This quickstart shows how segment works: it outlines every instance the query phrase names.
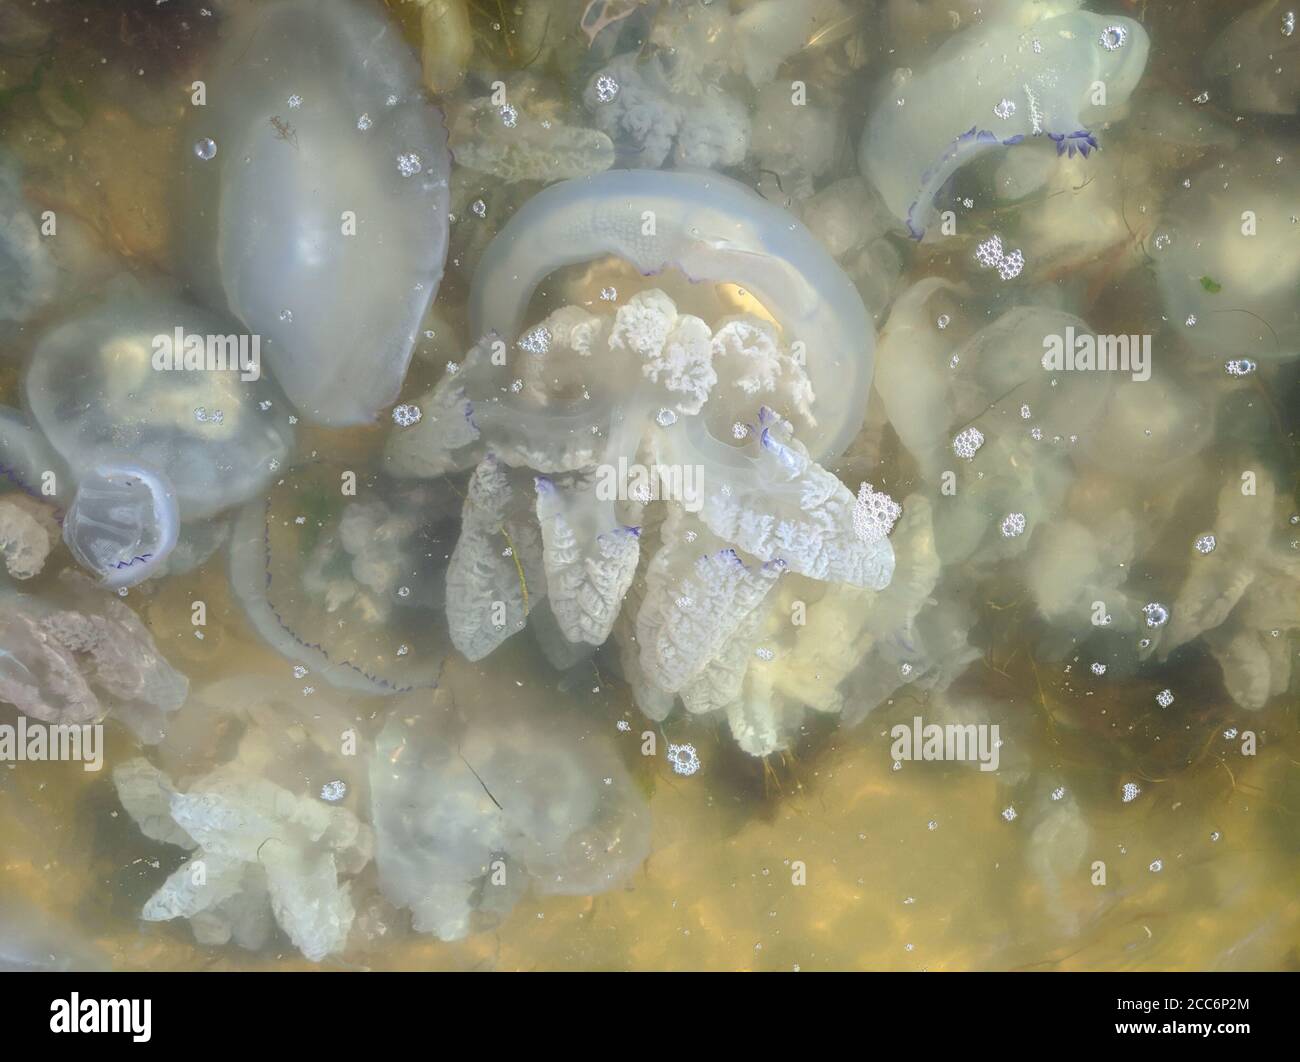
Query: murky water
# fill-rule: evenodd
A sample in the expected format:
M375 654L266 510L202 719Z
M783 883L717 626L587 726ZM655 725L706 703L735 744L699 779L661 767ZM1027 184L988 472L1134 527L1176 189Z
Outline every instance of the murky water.
M1300 615L1300 524L1294 431L1300 330L1300 48L1293 3L825 0L279 0L275 2L0 0L0 948L0 967L499 969L1295 969L1300 963L1300 750L1294 676Z

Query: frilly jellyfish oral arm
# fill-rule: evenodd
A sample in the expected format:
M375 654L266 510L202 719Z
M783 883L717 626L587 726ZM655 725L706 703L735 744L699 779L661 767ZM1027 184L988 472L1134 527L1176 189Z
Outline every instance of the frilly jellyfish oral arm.
M779 562L750 566L720 540L700 531L690 534L694 520L674 508L663 528L664 544L652 560L646 573L646 594L637 615L636 628L642 674L655 688L675 694L698 676L720 652L748 614L757 607L776 582L784 567Z
M988 151L1021 143L1026 137L1047 136L1056 142L1058 153L1086 154L1098 145L1086 128L1094 107L1110 109L1125 103L1145 67L1149 43L1144 27L1130 18L1074 11L1021 28L1011 21L995 20L956 35L939 49L923 72L898 87L885 87L867 126L860 148L860 166L916 239L923 235L934 209L934 197L958 169ZM1106 90L1100 103L1092 96L1098 83Z
M453 644L470 661L480 660L524 626L529 611L546 593L540 535L520 487L512 483L508 472L491 454L480 463L470 480L463 512L461 535L454 548L447 574L447 615Z
M844 582L878 591L889 584L894 564L893 550L885 536L869 542L856 533L853 517L855 497L839 479L812 461L804 447L791 436L789 424L763 408L757 425L750 427L751 443L744 451L712 439L703 424L688 420L683 437L669 437L666 447L675 462L701 462L703 487L700 518L714 534L766 562L780 561L792 572L820 580Z
M570 490L540 476L536 482L538 519L541 530L549 606L567 640L599 646L607 639L622 605L623 599L636 573L639 554L638 529L616 524L612 501L601 502L593 489Z
M112 589L134 585L151 576L163 563L176 545L180 524L176 493L165 476L142 466L104 462L83 473L63 521L63 538L77 562L99 577L103 586Z
M626 260L648 276L675 266L694 281L732 282L752 292L781 324L785 345L802 351L817 400L817 424L807 443L818 459L829 460L843 452L861 427L870 387L874 338L870 318L849 278L796 218L729 178L695 172L615 171L551 186L526 202L491 243L476 272L471 293L471 320L477 337L493 332L512 342L518 336L531 297L546 275L563 266L613 255Z

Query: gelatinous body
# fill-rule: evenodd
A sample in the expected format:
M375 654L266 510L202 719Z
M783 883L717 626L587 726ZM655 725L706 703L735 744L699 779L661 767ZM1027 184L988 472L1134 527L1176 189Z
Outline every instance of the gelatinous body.
M240 369L239 346L252 353L250 337L238 335L238 324L169 297L122 291L47 333L39 343L24 381L25 399L35 425L76 478L105 461L155 470L171 481L182 520L202 519L262 491L288 454L293 436L283 395L273 382ZM186 341L177 346L178 332Z
M238 514L230 543L230 581L256 630L273 648L330 684L371 693L389 693L434 685L445 648L445 631L441 617L446 562L455 538L456 499L439 484L396 484L378 477L357 476L340 466L314 463L287 470L267 498L250 502ZM355 493L346 493L350 475L355 483Z
M873 181L894 213L919 240L930 222L936 194L959 168L991 149L1016 145L1027 137L1046 136L1056 143L1058 153L1086 154L1098 145L1088 129L1129 97L1145 67L1149 43L1144 27L1129 18L1074 11L1022 28L1012 21L996 19L956 35L939 48L923 71L884 87L861 142L859 161L863 172Z
M476 339L493 332L510 342L518 336L531 296L544 278L559 267L611 255L627 260L647 276L674 267L694 281L732 282L753 293L780 323L784 346L800 351L818 401L815 427L802 433L812 455L826 461L842 453L862 426L872 373L874 336L869 316L851 282L813 236L795 218L729 178L709 174L649 171L615 171L552 186L530 199L494 240L477 269L471 294L471 317Z
M103 585L110 588L134 585L151 575L162 564L176 544L180 522L175 492L169 481L157 472L135 465L101 464L82 473L75 495L63 520L63 537L74 557L87 569L100 575Z
M461 717L446 705L422 703L417 711L395 712L378 737L369 771L381 889L390 901L411 910L414 928L446 940L461 939L471 931L473 912L505 914L528 886L541 893L580 895L600 893L617 885L635 871L649 850L649 811L614 750L598 735L561 718L509 713L485 705Z
M379 4L361 0L279 0L236 17L215 59L207 82L208 104L195 109L185 147L183 254L195 283L262 337L273 373L304 417L332 426L365 423L397 398L420 322L441 280L447 246L449 161L440 113L421 95L419 63ZM210 160L195 155L190 146L207 138L217 147Z

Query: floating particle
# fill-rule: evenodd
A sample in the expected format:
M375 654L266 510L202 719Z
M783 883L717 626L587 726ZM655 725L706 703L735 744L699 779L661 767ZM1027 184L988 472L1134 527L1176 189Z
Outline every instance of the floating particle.
M608 286L601 289L599 296L602 301L613 302L617 300L618 296L616 288Z
M760 647L755 650L755 655L761 660L767 662L773 660L775 656L775 652L771 648L765 647Z
M1105 664L1098 662L1091 663L1091 669L1092 673L1098 676L1102 676L1106 673L1107 667Z
M1152 862L1149 866L1149 871L1153 873L1159 873L1163 868L1163 861L1158 859Z
M272 401L268 399L259 402L259 406L260 410L264 411L268 411L272 406Z
M1293 35L1295 31L1296 21L1296 15L1294 11L1288 11L1283 17L1280 29L1283 36L1289 37Z
M275 458L271 458L268 462L267 468L273 472L278 470L280 468L280 464L279 460Z
M1041 441L1043 438L1043 433L1042 429L1038 427L1035 427L1030 430L1030 437L1035 441Z
M1156 696L1156 701L1159 706L1163 708L1167 708L1174 703L1174 696L1171 690L1167 689L1162 689Z
M408 597L410 594L410 588L406 586L398 587L397 593L399 597L404 598Z
M612 102L617 96L620 90L620 86L617 80L611 75L607 73L601 73L595 80L595 92L597 100L602 104Z
M1126 43L1128 35L1127 28L1117 24L1106 27L1100 35L1099 42L1103 48L1109 51L1116 51Z
M418 406L408 403L403 403L394 407L391 414L393 422L400 427L408 427L418 423L422 418L422 411Z
M395 107L399 102L399 97L394 94L390 94L385 101L385 105L389 107Z
M941 314L936 321L937 327L941 330L946 329L950 323L951 319L948 314Z
M356 128L360 131L367 131L372 127L373 122L368 113L363 113L357 118Z
M1100 620L1098 626L1108 626L1113 622L1113 618L1110 613L1106 613Z
M1163 626L1169 620L1169 612L1162 604L1152 602L1144 606L1142 610L1146 618L1147 627L1156 628Z
M626 720L619 720L616 725L617 729L621 732L630 732L630 723Z
M1016 105L1011 99L1003 98L993 107L993 112L996 117L1004 120L1009 119L1016 113Z
M1221 839L1221 833L1218 831L1213 831L1210 835L1210 839L1212 842L1216 842Z
M669 744L666 756L675 774L685 776L691 776L699 771L701 764L695 748L690 744Z
M1235 740L1239 733L1238 729L1234 727L1229 727L1223 733L1223 737L1227 740Z
M1001 812L1001 817L1008 822L1014 821L1018 817L1018 813L1014 807L1010 805Z
M1027 404L1023 404L1020 408L1019 413L1022 419L1029 419L1032 415L1030 408Z
M671 409L665 407L660 409L656 414L655 419L658 424L663 427L667 427L675 424L678 418L676 413Z
M913 665L905 662L900 665L899 670L901 676L906 679L906 678L910 677L914 670Z
M320 790L320 798L326 802L335 803L342 800L345 796L347 791L347 787L344 781L336 779L332 781L325 783Z
M1150 647L1152 643L1151 639L1147 638L1142 638L1138 643L1139 648L1144 650ZM1109 621L1109 616L1107 618Z
M984 435L977 428L971 427L963 430L954 437L952 446L955 454L966 460L972 460L985 441Z
M471 210L474 215L481 219L486 217L487 211L487 206L484 200L480 198L475 200L471 205Z
M743 440L749 435L749 426L741 422L735 422L732 427L732 434L734 439Z
M409 646L405 644L401 644L396 651L397 657L402 657L408 655L410 651Z
M304 525L307 519L303 516L297 516L294 521L296 525Z
M1032 40L1032 49L1035 54L1042 54L1042 46L1041 41L1036 38Z
M1060 801L1066 794L1066 790L1064 786L1059 786L1050 793L1050 799L1054 801Z
M1208 91L1204 91L1193 98L1193 102L1199 104L1205 104L1209 102L1210 96Z
M1257 367L1256 363L1249 359L1243 358L1230 360L1225 363L1225 372L1231 376L1244 376L1253 373Z
M522 390L524 385L522 379L517 379L512 382L510 386L513 393L520 393Z
M194 152L197 157L204 161L209 161L214 157L217 151L217 146L214 140L210 138L203 138L194 143Z
M950 360L950 368L956 369L960 362L960 355L954 354Z
M205 423L208 421L209 417L205 407L200 406L194 409L194 417L197 422L201 423Z
M540 325L526 333L519 339L518 344L519 348L527 353L540 356L546 354L550 349L552 336L548 329Z
M1021 513L1010 513L1001 522L1000 529L1002 536L1006 538L1014 538L1020 536L1026 530L1026 517Z
M303 696L309 696L315 693L315 687L311 686L303 687L302 692Z
M287 100L288 106L292 109L297 109L301 107L303 100L301 96L293 93Z
M293 315L292 311L288 309L285 309L280 312L279 317L280 320L287 323L292 323L293 319Z
M1141 793L1141 789L1136 783L1128 782L1122 786L1121 796L1124 803L1129 803L1136 799Z
M518 122L518 112L513 106L506 104L501 106L498 113L504 126L508 128L515 128Z
M1197 319L1196 315L1192 314L1187 317L1184 324L1188 327L1194 327L1197 323Z
M1156 250L1162 251L1168 248L1171 243L1171 236L1167 233L1162 232L1155 235L1153 243Z
M1212 534L1203 534L1194 540L1194 549L1201 554L1207 554L1211 553L1215 550L1217 543L1216 537Z
M927 822L927 829L930 831L934 831L938 829L939 825L938 821L932 819Z
M397 156L397 164L399 173L405 178L409 178L421 172L422 168L422 161L419 155L414 153L408 153Z

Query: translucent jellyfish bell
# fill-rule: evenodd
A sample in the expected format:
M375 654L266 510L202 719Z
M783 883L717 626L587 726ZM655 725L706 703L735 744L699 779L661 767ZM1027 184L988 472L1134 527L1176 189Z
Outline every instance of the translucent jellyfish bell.
M397 397L424 313L439 287L447 251L450 165L440 113L421 95L419 63L380 4L350 0L280 0L237 15L229 22L229 35L209 62L207 106L196 108L181 160L181 256L211 305L225 305L263 340L271 371L304 417L328 425L368 423ZM211 158L196 156L192 146L208 138L216 145Z
M180 522L175 490L165 476L136 465L104 463L83 474L63 521L63 536L76 561L99 577L104 587L115 588L133 585L150 576L163 562L176 544Z
M279 464L287 460L293 437L286 400L274 382L262 376L254 337L238 334L238 322L208 313L171 297L144 293L125 286L96 307L57 326L41 339L24 380L24 393L32 421L76 479L100 462L152 468L170 480L183 520L202 519L244 501L265 488Z
M341 688L386 694L434 686L448 643L442 608L446 564L458 532L459 500L444 481L402 484L330 463L311 462L283 471L264 497L246 504L236 519L230 542L231 586L259 635L280 654L308 669L314 677Z

